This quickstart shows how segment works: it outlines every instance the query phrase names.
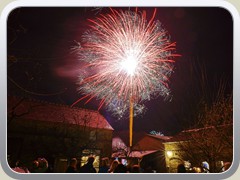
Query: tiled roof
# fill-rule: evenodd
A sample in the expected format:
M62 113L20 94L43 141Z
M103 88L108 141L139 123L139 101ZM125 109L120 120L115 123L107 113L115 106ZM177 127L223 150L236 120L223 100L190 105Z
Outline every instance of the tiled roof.
M17 115L23 114L25 114L20 117L25 119L26 120L34 120L52 122L61 122L83 126L91 127L95 128L113 130L111 126L103 116L97 111L87 109L79 108L75 108L77 107L71 108L70 106L64 105L45 102L41 101L25 99L22 102L20 97L8 97L8 102L7 106L8 108L8 112L15 106L16 106L15 110L14 110ZM15 105L21 101L18 106Z

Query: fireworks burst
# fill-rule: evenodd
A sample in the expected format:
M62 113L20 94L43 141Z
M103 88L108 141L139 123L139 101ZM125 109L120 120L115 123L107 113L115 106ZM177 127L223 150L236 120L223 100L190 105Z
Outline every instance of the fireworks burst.
M140 114L145 110L143 102L159 96L168 97L170 92L168 85L169 78L173 70L174 57L180 56L174 53L176 43L171 43L169 39L168 34L159 21L154 21L156 10L155 10L151 20L147 21L146 12L129 11L119 11L111 9L111 13L105 15L101 14L99 17L93 20L89 18L90 28L82 35L81 47L79 50L80 59L85 64L84 69L86 73L81 73L79 80L79 91L85 95L85 96L74 103L73 105L84 99L87 99L86 103L94 98L101 99L99 109L105 104L108 110L121 117L128 111L130 98L134 100L134 115Z

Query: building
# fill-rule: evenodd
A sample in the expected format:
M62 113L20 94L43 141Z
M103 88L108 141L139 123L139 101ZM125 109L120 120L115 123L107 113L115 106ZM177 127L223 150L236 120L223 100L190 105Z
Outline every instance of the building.
M166 166L169 173L177 173L177 166L180 164L184 164L187 170L191 172L195 169L195 171L218 173L224 171L225 165L231 163L233 159L233 124L226 124L219 126L211 126L202 128L186 130L183 131L167 141L163 143L164 145L166 161Z
M148 168L149 165L154 171L154 172L161 173L165 173L167 172L165 160L164 143L164 142L168 141L171 137L162 135L155 135L147 134L138 142L137 142L133 148L133 150L137 151L144 152L147 154L143 156L142 155L141 166L144 168Z
M94 164L97 169L99 166L99 159L102 157L110 157L112 153L112 137L113 129L104 117L97 111L78 108L71 108L70 106L32 100L16 97L8 97L7 111L8 115L7 119L8 123L7 128L7 152L9 161L15 161L19 159L25 162L30 167L33 160L39 157L43 157L47 159L49 163L53 168L53 172L64 172L70 158L75 157L83 164L86 162L87 156L92 155L96 157Z
M163 143L170 139L172 137L156 135L152 135L142 132L134 132L133 137L133 145L130 150L128 144L129 140L128 142L129 135L128 131L125 131L121 132L114 132L113 139L113 152L112 157L115 158L119 157L123 159L128 159L129 163L133 163L134 164L139 163L143 169L151 169L154 171L152 172L161 173L167 173L165 159L164 147ZM130 162L133 161L135 162Z

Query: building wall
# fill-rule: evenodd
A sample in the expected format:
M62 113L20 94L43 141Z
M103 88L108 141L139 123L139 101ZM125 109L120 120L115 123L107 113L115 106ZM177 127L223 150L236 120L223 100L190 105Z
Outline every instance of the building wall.
M44 157L48 160L51 165L59 166L55 163L61 163L63 164L58 172L65 168L66 164L66 160L72 157L78 157L80 158L84 149L89 149L100 150L100 157L110 157L112 152L112 130L92 128L75 125L60 123L55 123L40 121L35 121L21 119L17 119L12 123L8 126L7 143L7 150L8 154L14 163L18 159L23 160L29 166L31 166L32 161L39 157Z
M184 157L183 153L177 143L164 143L165 151L165 156L166 166L167 172L171 173L175 173L177 172L177 168L178 164L184 163L183 155Z
M181 141L177 142L172 142L164 143L165 153L165 158L167 170L170 173L176 173L177 171L177 166L180 164L184 164L186 167L190 162L192 167L196 167L200 168L202 166L202 162L207 161L206 156L200 149L196 148L194 144L190 142ZM221 151L220 156L216 157L212 155L214 159L213 158L212 162L208 162L210 166L210 170L214 165L215 171L219 169L219 172L225 162L231 162L233 153L231 148L222 148ZM182 148L184 147L185 149Z

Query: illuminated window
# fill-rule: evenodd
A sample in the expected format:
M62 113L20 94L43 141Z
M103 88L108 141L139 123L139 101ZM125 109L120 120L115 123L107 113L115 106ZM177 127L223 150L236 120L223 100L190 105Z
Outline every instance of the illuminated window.
M93 156L95 159L93 163L93 165L97 172L99 171L100 161L100 155L101 151L96 149L86 149L82 151L81 162L81 166L82 166L87 163L88 158L89 156Z

